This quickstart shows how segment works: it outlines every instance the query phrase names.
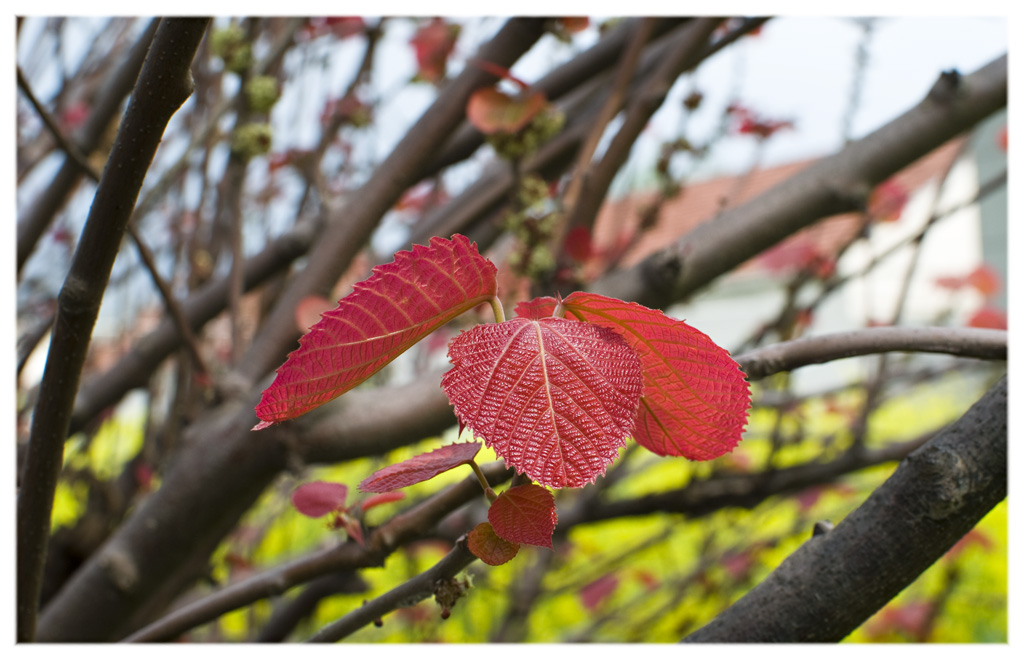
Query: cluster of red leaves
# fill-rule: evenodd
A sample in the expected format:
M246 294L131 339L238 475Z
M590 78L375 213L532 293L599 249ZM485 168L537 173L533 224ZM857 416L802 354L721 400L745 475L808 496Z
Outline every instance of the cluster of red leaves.
M764 117L752 110L737 103L732 103L726 108L726 112L733 118L733 129L737 134L746 135L751 135L763 140L782 130L788 130L796 128L794 122L790 120L777 120Z
M409 42L413 47L418 67L417 79L436 84L440 82L445 78L447 70L447 62L462 28L457 24L449 24L441 18L435 17L428 22L420 26Z
M564 299L540 298L517 306L518 318L478 326L457 336L448 346L452 367L441 383L460 420L518 472L547 487L581 487L603 474L630 436L653 453L703 460L719 457L735 448L745 426L750 394L745 377L728 353L696 329L644 306L577 291ZM376 267L372 275L321 317L280 369L255 410L262 421L255 429L298 416L353 388L445 322L481 303L496 300L496 268L464 237L458 235L396 254L394 263ZM530 484L511 488L496 498L489 510L489 528L479 527L471 542L482 559L499 562L525 543L549 547L557 518L551 493L541 486ZM384 492L411 485L473 460L481 444L473 442L451 445L380 470L360 485L363 491ZM341 510L346 492L320 486L309 493L308 511Z

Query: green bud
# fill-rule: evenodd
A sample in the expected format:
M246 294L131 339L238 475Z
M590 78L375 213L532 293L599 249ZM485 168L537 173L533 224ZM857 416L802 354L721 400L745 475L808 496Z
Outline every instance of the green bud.
M211 53L222 59L227 70L239 73L247 69L252 64L252 55L251 46L246 40L245 30L237 24L213 31L210 40Z
M272 130L269 124L261 123L250 123L235 129L231 145L232 152L247 160L259 155L263 155L269 152L272 146Z
M248 100L249 106L254 112L261 113L266 113L270 111L278 99L279 95L277 80L272 76L256 76L249 80L245 86L245 92Z

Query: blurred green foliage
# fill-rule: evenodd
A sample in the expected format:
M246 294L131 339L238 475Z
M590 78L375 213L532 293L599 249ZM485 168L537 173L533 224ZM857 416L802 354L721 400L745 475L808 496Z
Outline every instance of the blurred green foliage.
M727 508L697 517L668 513L619 518L574 527L555 539L555 552L525 545L513 562L494 568L475 562L468 570L474 584L468 596L456 603L448 620L441 620L440 609L431 599L384 616L382 627L368 626L345 640L351 642L482 642L496 639L524 642L674 642L706 623L755 585L807 539L816 520L841 521L894 471L895 463L849 474L834 483L768 499L752 509ZM848 638L847 642L1007 642L1007 504L1003 501L961 543ZM837 455L851 443L851 421L864 403L862 390L852 389L778 408L754 407L744 441L733 454L705 463L658 457L636 448L627 449L611 470L625 473L603 495L613 501L676 489L719 472L757 472L771 462L780 468ZM378 457L304 470L300 475L283 477L269 490L213 556L210 590L344 540L344 530L330 530L324 519L309 519L292 509L289 495L299 484L320 479L349 485L349 505L363 497L356 484L378 469L459 439L454 429L444 435ZM987 386L977 379L952 375L913 387L886 401L871 414L865 439L869 447L908 440L936 430L960 416ZM434 565L450 549L450 542L437 539L417 542L390 555L383 566L362 571L368 591L327 597L291 637L297 641ZM70 444L65 464L106 479L113 478L141 446L141 420L113 417L89 440ZM279 604L299 592L292 592L236 611L188 634L192 641L243 641L251 639ZM371 527L472 472L466 465L406 489L406 499L369 510L365 522ZM54 525L72 525L88 492L82 482L61 482L54 511ZM540 596L523 604L528 616L513 615L512 604L535 583ZM559 511L566 511L584 491L558 492ZM486 448L476 458L481 465L497 458ZM767 389L758 383L755 400ZM773 435L779 446L772 457Z

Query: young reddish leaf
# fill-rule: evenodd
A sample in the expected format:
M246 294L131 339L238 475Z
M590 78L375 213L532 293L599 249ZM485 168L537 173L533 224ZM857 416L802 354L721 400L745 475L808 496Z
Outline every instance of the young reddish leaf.
M400 463L383 468L364 480L359 486L360 491L381 493L402 488L428 480L441 473L467 463L474 458L481 448L480 442L450 444L433 451L415 456Z
M578 262L584 262L590 258L594 253L592 245L592 233L590 228L585 226L578 226L569 230L564 241L564 249L566 254L571 258Z
M909 199L909 194L905 186L894 179L890 178L879 184L870 195L868 202L868 212L877 222L894 222L899 219Z
M551 317L557 305L557 300L552 297L538 297L530 301L518 303L515 309L517 317L535 320Z
M551 538L558 519L553 496L546 488L533 484L528 484L511 488L502 493L491 505L488 511L488 519L496 534L507 541L515 543L525 543L549 548L553 548Z
M299 348L291 353L269 388L264 391L255 412L263 422L257 428L296 417L346 392L364 381L418 341L451 319L496 295L496 269L465 236L455 235L452 239L432 238L429 247L416 246L411 250L397 253L393 262L375 267L370 278L354 286L354 290L323 316L301 340Z
M603 473L633 431L642 385L640 362L635 352L616 332L590 324L558 318L527 319L519 317L502 323L481 325L460 334L450 344L449 355L454 367L442 377L442 385L460 420L486 441L508 464L541 484L557 487L581 487Z
M301 513L309 517L318 518L334 511L343 510L347 496L347 486L343 484L320 481L316 481L302 485L292 493L291 500L294 507Z
M505 133L516 133L526 127L547 104L546 96L540 92L534 92L519 98L514 98L492 87L480 89L473 93L467 104L466 115L471 124L484 134Z
M993 268L986 264L981 264L965 277L965 283L974 288L983 296L987 298L992 297L1000 289L1000 280L999 276Z
M304 298L296 305L295 310L296 325L299 331L305 333L321 319L323 313L333 308L334 304L322 297L313 295Z
M750 399L749 386L740 368L726 351L701 332L682 322L667 317L660 311L590 293L574 292L561 302L567 311L578 319L616 330L639 355L643 366L644 394L633 438L641 445L659 455L683 456L692 460L710 460L731 451L739 441L746 422Z
M994 307L989 306L985 306L972 315L967 323L968 327L983 328L1006 330L1008 327L1008 318L1005 312Z
M579 594L581 602L589 611L593 611L599 608L604 601L612 594L619 584L619 578L613 573L608 573L581 588Z
M557 20L567 32L571 34L581 32L589 26L589 18L585 16L573 16L571 17L559 17Z
M405 498L405 493L401 492L386 492L371 496L361 502L359 507L364 511L366 511L373 507L401 500Z
M365 547L365 540L363 534L362 525L360 521L347 513L341 513L336 515L333 521L333 529L344 528L349 538L356 541L360 545Z
M467 541L469 550L486 564L494 566L503 564L515 557L521 544L508 541L498 536L489 522L481 522L468 535Z
M414 49L419 69L417 76L421 79L433 83L438 83L445 77L447 60L453 50L461 28L458 24L448 24L443 19L435 17L428 23L420 27L410 41Z

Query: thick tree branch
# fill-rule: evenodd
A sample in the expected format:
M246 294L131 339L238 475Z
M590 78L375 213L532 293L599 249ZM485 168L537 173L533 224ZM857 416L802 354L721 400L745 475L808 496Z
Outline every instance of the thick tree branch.
M58 310L28 446L25 477L18 500L18 641L30 641L34 637L37 604L49 530L50 513L75 395L99 308L114 260L147 169L155 153L168 120L191 93L192 85L189 67L209 19L169 19L161 23L144 64L102 178L59 300Z
M1007 496L1007 382L1004 377L960 419L904 461L894 474L857 509L829 532L811 538L756 587L705 626L687 637L685 642L839 642L906 587L976 525L985 514Z
M792 234L822 218L863 207L874 186L948 140L973 126L1007 104L1007 65L1005 55L962 79L951 95L931 94L915 107L873 133L851 144L836 154L811 165L778 186L700 226L670 246L654 254L631 269L609 273L589 286L590 291L660 309L688 296L725 273Z

